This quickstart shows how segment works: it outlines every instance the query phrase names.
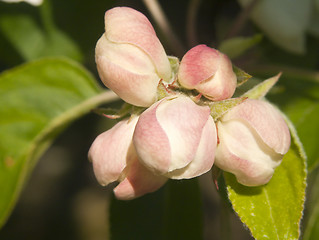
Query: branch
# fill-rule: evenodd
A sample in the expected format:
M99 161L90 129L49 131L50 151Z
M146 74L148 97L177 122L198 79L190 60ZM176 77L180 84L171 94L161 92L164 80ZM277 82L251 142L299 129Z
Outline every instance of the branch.
M144 3L150 12L153 18L159 27L160 29L164 34L168 41L168 43L172 51L178 56L182 56L185 52L185 48L173 30L169 22L157 0L143 0Z

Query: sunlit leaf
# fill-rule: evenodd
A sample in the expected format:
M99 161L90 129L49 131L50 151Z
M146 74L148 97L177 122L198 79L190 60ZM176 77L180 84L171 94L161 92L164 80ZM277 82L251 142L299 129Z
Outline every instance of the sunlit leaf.
M78 61L82 60L82 55L80 51L74 42L66 35L57 29L53 29L49 32L47 32L39 27L39 26L31 16L27 15L6 15L4 14L0 16L0 29L11 44L20 55L26 60L33 60L37 59L41 57L52 56L66 56Z
M88 112L99 104L116 97L113 93L101 93L101 90L91 75L80 66L69 60L65 59L45 59L27 64L2 73L0 77L0 184L1 199L0 197L0 226L2 226L10 213L28 176L41 155L48 147L54 139L71 121L76 119Z

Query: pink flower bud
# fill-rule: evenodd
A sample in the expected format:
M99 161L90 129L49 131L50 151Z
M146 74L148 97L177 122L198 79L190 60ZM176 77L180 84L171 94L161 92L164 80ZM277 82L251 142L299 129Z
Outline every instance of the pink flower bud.
M214 162L214 157L217 139L215 123L210 115L210 107L198 106L189 98L178 94L178 96L168 97L154 104L141 115L135 129L133 137L133 142L140 160L146 167L157 174L166 176L175 179L184 179L196 177L210 170Z
M115 181L120 181L120 183L114 190L115 196L120 199L130 199L135 198L147 193L155 191L159 188L166 182L167 178L160 176L156 176L143 166L140 164L132 142L132 137L136 123L137 123L138 117L133 117L129 120L124 120L115 125L114 127L98 136L93 143L89 151L89 158L92 162L95 175L98 181L103 186Z
M256 186L266 184L271 178L276 167L280 164L284 154L289 150L290 144L290 135L288 127L284 119L279 111L269 103L264 101L248 99L227 112L217 124L219 143L217 147L215 163L218 167L226 171L233 173L241 184L249 186Z
M229 98L233 95L236 88L237 78L233 71L231 62L227 56L215 49L208 47L205 45L198 45L187 52L181 61L178 73L178 82L184 87L188 89L195 89L209 99L215 101L223 100Z
M105 32L96 44L96 61L99 74L103 83L121 97L125 101L134 105L146 107L154 103L157 99L157 87L160 80L170 81L171 75L171 69L169 61L164 49L159 40L151 24L143 14L131 8L125 7L118 7L108 10L105 14Z

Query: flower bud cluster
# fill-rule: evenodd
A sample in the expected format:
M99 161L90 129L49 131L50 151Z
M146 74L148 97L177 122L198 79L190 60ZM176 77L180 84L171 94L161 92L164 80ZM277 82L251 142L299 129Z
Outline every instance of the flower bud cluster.
M89 150L89 158L93 163L94 172L98 181L103 185L116 181L120 182L113 191L118 199L131 199L156 190L162 186L169 179L187 179L202 175L210 170L214 164L223 170L233 173L239 182L248 186L262 185L268 182L290 146L290 137L289 130L280 112L270 104L261 100L247 99L229 110L218 119L213 119L211 103L231 98L235 92L237 81L231 62L226 55L205 45L199 45L188 51L182 59L175 73L167 56L149 20L138 11L125 7L118 7L105 12L105 32L99 40L96 47L96 60L98 72L103 83L129 104L144 108L143 113L131 112L129 117L117 123L114 127L98 136ZM198 92L198 97L193 96L194 92Z

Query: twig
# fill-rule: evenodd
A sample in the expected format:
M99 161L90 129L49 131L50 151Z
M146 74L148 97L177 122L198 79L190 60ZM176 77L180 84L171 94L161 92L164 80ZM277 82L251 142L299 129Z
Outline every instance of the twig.
M247 20L250 14L258 2L260 0L252 0L241 12L234 21L234 23L230 29L230 30L226 35L225 39L231 38L235 36L240 32Z
M185 48L173 30L166 16L165 15L163 10L159 4L157 0L143 0L144 3L150 12L153 18L159 27L160 29L168 40L168 43L172 51L178 56L182 56L185 52Z
M198 44L197 34L196 29L196 20L201 0L191 0L188 6L187 19L186 27L187 35L188 46L191 47L192 47Z

